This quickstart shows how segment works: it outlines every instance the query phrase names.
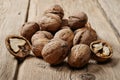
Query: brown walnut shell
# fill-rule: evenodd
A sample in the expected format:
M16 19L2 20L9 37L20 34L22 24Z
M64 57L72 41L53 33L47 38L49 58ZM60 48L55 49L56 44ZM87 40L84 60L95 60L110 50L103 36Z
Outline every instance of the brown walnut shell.
M59 39L52 39L50 42L45 45L42 51L42 55L44 60L50 64L55 65L60 63L63 62L66 57L68 53L68 45L66 41Z
M24 24L23 23L23 27L22 25L20 32L20 35L24 37L29 41L31 42L31 38L35 32L37 32L39 29L39 25L37 23L33 22L28 22Z
M68 23L68 24L71 28L71 29L75 30L79 28L84 27L88 20L88 19L87 15L83 12L79 12L79 13L76 14L76 12L73 16L69 16Z
M113 51L111 46L106 42L102 40L99 40L95 41L90 44L90 48L92 52L92 58L99 62L104 62L108 60L112 57Z
M38 31L32 36L31 40L32 44L38 39L44 39L42 38L52 39L53 37L53 36L50 32L44 31Z
M7 37L5 41L6 47L10 53L14 56L19 59L23 59L24 58L28 55L29 55L31 48L31 46L29 42L26 38L25 38L21 36L11 35Z
M60 29L62 21L59 16L58 16L54 14L49 13L45 15L44 15L38 24L40 25L40 29L43 30L48 31L54 33L58 30Z
M66 26L70 27L68 25L68 20L66 19L62 19L62 26L61 24L62 27Z
M80 43L90 45L90 43L96 40L97 40L97 36L96 31L91 28L86 28L88 29L83 29L79 31L75 34L75 36L73 40L73 45L79 44Z
M86 26L75 30L74 33L75 34L78 32L84 31L90 28L90 30L91 28L92 30L91 25L92 24L88 23L84 25Z
M52 6L48 9L46 10L44 14L46 14L50 13L58 15L61 19L62 19L64 15L64 11L62 7L59 5L54 5Z
M54 36L54 38L58 38L68 42L69 47L73 47L72 46L74 35L73 31L69 28L65 28L67 29L62 29L57 32L56 33Z
M91 51L90 50L89 46L84 44L80 44L73 46L71 50L71 52L68 57L68 62L71 67L80 68L87 64L90 58Z
M39 39L35 40L35 41L32 45L32 52L36 55L34 56L41 57L42 57L41 53L44 46L44 45L48 43L50 41L46 38L43 38Z

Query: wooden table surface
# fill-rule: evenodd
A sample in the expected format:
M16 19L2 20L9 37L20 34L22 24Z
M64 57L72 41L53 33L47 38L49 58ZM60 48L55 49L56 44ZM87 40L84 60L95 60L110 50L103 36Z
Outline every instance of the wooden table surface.
M120 0L0 0L0 80L120 80ZM98 64L93 61L90 61L88 65L82 69L73 69L69 68L67 64L65 62L63 65L52 67L41 59L31 56L27 58L21 63L20 63L11 55L10 55L5 46L5 39L7 35L12 34L19 34L19 29L23 23L30 21L35 21L41 17L43 13L43 11L49 7L54 4L58 4L62 6L65 12L65 18L72 14L74 12L78 12L83 11L87 13L89 20L89 21L94 29L96 30L99 37L99 38L103 39L107 41L112 45L113 49L113 56L111 61L105 64Z

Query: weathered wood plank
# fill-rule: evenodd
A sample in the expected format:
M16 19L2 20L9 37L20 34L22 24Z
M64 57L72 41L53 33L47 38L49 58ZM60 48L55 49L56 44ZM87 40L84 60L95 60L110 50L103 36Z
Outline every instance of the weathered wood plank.
M119 34L118 33L119 36L118 36L120 40L120 12L119 13L120 9L120 5L118 4L120 4L120 0L108 0L110 1L106 0L98 0L98 1L100 4L103 10L104 13L105 11L106 15L104 16L106 16L113 27L114 30L115 28L115 32L116 30Z
M113 46L114 54L112 61L106 64L97 64L93 62L90 62L88 66L83 69L77 70L70 69L66 63L60 66L54 67L49 66L49 64L48 64L42 60L34 57L31 57L25 60L23 64L20 67L18 76L18 80L56 80L85 80L81 78L81 74L88 73L94 75L89 75L93 77L92 78L96 77L95 79L98 80L118 80L120 79L119 75L120 75L119 71L120 63L119 61L120 57L120 49L119 51L120 44L111 27L111 26L106 18L103 13L101 9L101 7L97 1L98 0L54 0L50 1L46 0L31 0L31 3L28 21L34 21L37 16L37 18L41 16L42 16L43 11L48 7L54 4L58 4L62 6L64 8L65 12L65 17L69 17L67 16L72 15L73 12L77 12L82 11L86 12L89 18L89 22L91 23L93 27L97 32L99 37L107 41ZM94 79L90 79L93 80L95 80Z
M0 80L14 80L15 78L16 73L17 75L16 69L17 71L17 60L11 55L9 53L5 46L5 39L7 35L12 34L18 34L19 27L25 22L27 10L28 4L28 0L0 0Z

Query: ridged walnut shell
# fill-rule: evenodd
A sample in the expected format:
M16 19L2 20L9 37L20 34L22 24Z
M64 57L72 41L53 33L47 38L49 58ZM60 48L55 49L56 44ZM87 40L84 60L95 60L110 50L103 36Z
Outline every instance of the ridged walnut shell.
M53 37L53 36L50 32L44 31L38 31L32 36L31 40L32 44L38 39L44 39L42 38L52 39Z
M54 38L58 38L68 42L69 47L73 47L72 46L74 35L73 31L69 28L65 28L67 29L62 29L57 32L56 33L54 36Z
M91 25L92 24L89 23L85 24L85 26L81 28L75 30L74 33L75 34L78 32L84 31L90 28L91 28L92 30Z
M71 67L80 68L87 64L90 58L91 51L90 50L89 46L84 44L80 44L73 46L71 50L71 52L68 57L68 62Z
M31 46L28 40L25 38L21 36L13 35L11 35L7 37L5 41L6 47L10 53L14 56L19 59L23 59L28 55L29 55L31 48Z
M26 38L27 40L31 42L31 38L35 32L37 32L39 29L39 25L37 23L33 22L28 22L24 24L23 25L20 30L20 35Z
M46 14L50 13L58 15L61 19L62 19L64 15L64 11L62 7L59 5L54 5L52 6L48 9L46 10L44 14Z
M66 57L68 53L68 45L66 41L59 39L52 39L50 42L45 45L42 51L42 55L44 60L50 64L55 65L60 63L63 62Z
M36 55L34 56L41 57L42 57L41 53L43 48L45 45L46 44L49 42L49 39L45 38L43 38L39 39L35 40L35 41L32 45L32 52Z
M71 28L71 29L75 30L79 28L84 27L88 20L88 18L86 14L87 13L81 12L77 13L73 13L75 14L73 16L69 16L68 20L68 24Z
M49 31L50 32L54 33L60 29L62 21L59 16L51 13L50 13L43 15L43 16L38 24L40 25L41 30Z
M88 29L83 29L79 31L75 34L75 36L73 40L73 45L79 44L80 43L90 45L90 43L96 40L97 40L97 35L96 31L91 28L86 28Z
M92 52L92 58L99 62L104 62L108 60L112 57L113 51L111 46L105 41L101 40L96 40L98 41L95 41L90 44L90 48Z

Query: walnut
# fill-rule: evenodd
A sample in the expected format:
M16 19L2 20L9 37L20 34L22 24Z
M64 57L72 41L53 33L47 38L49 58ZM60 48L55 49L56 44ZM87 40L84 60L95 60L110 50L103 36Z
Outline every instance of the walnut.
M93 53L92 54L93 59L97 60L99 62L104 62L110 59L111 58L113 53L112 48L108 43L102 40L99 40L95 41L90 44L90 48Z
M40 22L37 23L40 25L41 30L49 31L50 32L54 33L58 30L60 29L62 21L59 16L51 13L49 13L45 15L41 18Z
M30 52L31 48L31 46L28 40L27 41L24 37L20 36L12 35L10 36L8 36L5 41L6 45L7 48L10 53L16 57L16 58L21 59L25 58Z
M44 31L38 31L32 36L31 40L32 44L38 39L44 39L42 38L52 39L53 37L53 36L50 32Z
M35 40L35 41L32 45L32 52L36 55L34 56L41 57L42 57L41 53L44 46L46 44L49 42L49 39L45 38L43 38L39 39Z
M58 15L61 19L62 19L64 15L64 11L60 5L54 5L50 7L50 8L46 10L44 14L46 14L50 13Z
M73 16L69 16L68 23L68 24L71 28L71 29L75 30L79 28L84 27L88 20L88 19L87 15L83 12L78 12L80 13L74 13L74 15Z
M76 33L74 38L73 41L73 45L79 44L80 43L90 45L90 43L96 40L97 40L97 35L95 30L90 27L89 28L85 28L80 30Z
M66 41L59 39L53 39L48 43L46 44L42 50L42 55L44 60L50 64L55 65L61 63L63 60L64 62L64 60L66 57L68 53L68 45Z
M54 38L58 38L64 40L68 42L69 47L72 47L73 40L74 36L74 34L70 28L65 28L67 29L62 29L57 32L56 33L54 36Z
M62 26L61 24L62 27L67 26L70 28L68 25L68 20L66 19L62 19Z
M39 25L37 23L33 22L28 22L24 24L23 23L23 27L22 25L20 32L20 35L24 37L29 41L31 42L31 38L35 32L37 32L39 29Z
M91 24L89 23L88 23L86 24L85 25L85 26L81 28L76 29L74 32L75 35L78 31L79 32L84 31L89 28L93 29L91 28Z
M91 51L90 50L89 46L84 44L80 44L73 46L71 50L71 52L68 57L68 62L71 67L80 68L87 64L90 58Z
M45 44L47 44L49 40L53 38L53 36L50 32L44 31L39 31L37 32L33 35L31 39L32 43L32 52L36 55L34 56L41 57L42 57L41 52Z

